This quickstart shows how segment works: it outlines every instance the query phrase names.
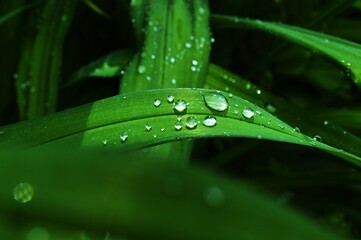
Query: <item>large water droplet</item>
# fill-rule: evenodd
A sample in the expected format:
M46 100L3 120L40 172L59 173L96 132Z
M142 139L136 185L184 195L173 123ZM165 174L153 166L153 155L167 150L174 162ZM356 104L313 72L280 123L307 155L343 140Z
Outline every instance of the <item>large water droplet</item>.
M315 135L313 139L319 142L322 142L322 137L318 135Z
M161 104L162 103L161 100L157 99L155 99L154 104L155 107L159 107Z
M139 67L138 65L138 73L140 74L144 74L146 71L146 67L144 65L140 65Z
M213 110L218 111L224 111L228 109L228 103L226 99L222 94L218 93L208 93L204 94L204 99L206 106Z
M192 65L196 66L197 64L198 66L198 61L196 60L192 60Z
M120 135L120 139L123 143L124 142L128 139L128 133L126 132L122 132Z
M188 103L183 100L177 100L175 103L173 108L175 112L179 114L183 114L186 113L187 108L188 104Z
M253 110L249 108L245 108L244 110L243 108L242 114L245 118L250 119L255 115L254 111Z
M190 116L192 117L188 117L186 120L186 127L189 129L195 129L197 126L197 121L196 117Z
M207 116L203 121L203 125L208 127L212 127L216 125L217 123L217 121L215 117L213 116Z
M148 131L148 132L152 129L152 125L150 123L146 123L145 126L146 131Z
M34 190L33 192L33 187L28 183L19 183L14 189L14 199L19 202L21 203L25 203L30 202L33 196Z
M225 196L222 190L217 187L210 187L206 189L203 194L206 204L210 206L211 207L217 207L221 206L224 202L225 200Z

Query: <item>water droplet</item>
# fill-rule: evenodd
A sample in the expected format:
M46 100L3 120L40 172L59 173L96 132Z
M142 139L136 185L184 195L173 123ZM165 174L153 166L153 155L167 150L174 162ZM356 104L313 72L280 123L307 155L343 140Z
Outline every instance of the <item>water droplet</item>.
M253 114L255 114L253 110L249 108L245 108L242 112L242 114L245 118L250 119L255 115Z
M233 113L234 115L238 115L239 113L239 111L238 110L234 110Z
M188 104L188 103L183 100L177 100L175 103L173 108L175 112L179 114L183 114L186 113L187 108Z
M346 129L345 131L344 129L343 134L346 135L347 133Z
M198 66L198 61L196 60L192 60L192 65L196 66L197 64Z
M150 123L146 123L145 126L145 128L147 132L151 131L152 127Z
M265 107L268 112L273 114L276 113L277 110L276 107L269 103L268 102L265 106Z
M196 70L197 72L197 68L195 66L191 66L191 71L195 72Z
M177 121L174 126L175 128L175 130L180 131L182 129L182 125L181 121Z
M215 38L212 37L210 40L212 44L213 43L215 42Z
M186 127L189 129L195 129L197 126L197 121L196 117L190 116L192 117L188 117L186 120Z
M278 123L279 128L283 130L284 130L285 127L283 125L279 124Z
M120 139L123 143L124 142L128 139L128 133L124 132L123 131L120 135Z
M106 140L105 138L102 142L103 146L107 146L108 142L107 138Z
M160 106L162 102L158 99L155 99L154 104L155 107L159 107Z
M203 194L206 204L210 206L211 207L218 207L224 204L225 198L225 196L223 192L220 188L216 187L210 187L206 189Z
M172 103L174 100L174 96L170 95L167 97L167 99L168 103Z
M259 95L261 94L261 90L259 89L255 92Z
M329 123L326 119L323 123L325 126L329 124Z
M206 106L213 110L218 111L224 111L228 109L228 103L225 97L219 93L207 93L205 94L204 95L204 99Z
M299 133L300 133L300 129L297 127L296 127L292 129L294 130L292 131Z
M165 131L165 128L162 128L160 129L162 133L163 132Z
M322 142L322 137L318 135L315 135L313 139L316 141L321 142Z
M151 79L151 76L146 76L146 80L149 81L151 81L152 77Z
M217 123L217 121L215 117L213 116L207 116L203 121L203 125L207 127L212 127L216 125Z
M33 188L29 183L19 183L14 189L14 199L19 202L22 203L26 203L32 200L33 194L34 193Z
M171 81L174 86L177 82L176 79L172 79Z
M138 73L140 74L144 74L146 71L146 67L144 65L140 65L139 67L138 65Z
M192 44L188 42L186 42L185 45L185 47L189 49L190 48L192 47Z
M232 92L231 94L230 92L228 95L229 98L232 98L233 96Z
M263 139L262 135L258 135L257 138L258 139L260 140Z

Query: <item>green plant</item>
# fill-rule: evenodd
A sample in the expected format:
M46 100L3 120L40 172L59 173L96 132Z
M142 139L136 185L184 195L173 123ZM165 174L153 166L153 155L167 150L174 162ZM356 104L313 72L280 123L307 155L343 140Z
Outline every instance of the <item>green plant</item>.
M301 5L295 1L261 1L257 7L252 0L239 1L143 0L103 2L94 0L35 1L29 4L22 0L1 3L0 27L2 55L0 77L0 149L0 185L0 239L31 239L66 239L72 236L78 239L276 239L338 239L342 237L361 237L358 231L361 221L358 205L361 158L359 116L359 94L361 83L361 46L358 31L360 1L343 0L323 1L305 0ZM264 196L243 182L245 180L269 192L274 197ZM276 206L275 198L299 209L296 213L287 206ZM226 181L219 173L236 179ZM67 154L59 154L59 148Z

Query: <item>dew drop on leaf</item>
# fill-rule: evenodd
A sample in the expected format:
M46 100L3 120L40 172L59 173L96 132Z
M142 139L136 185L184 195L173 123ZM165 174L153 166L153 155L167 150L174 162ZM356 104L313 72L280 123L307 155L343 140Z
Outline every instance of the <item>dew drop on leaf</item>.
M322 142L322 137L318 135L315 135L313 139L316 141L321 142Z
M265 106L265 108L268 112L273 114L276 113L277 110L275 106L274 107L271 103L267 103Z
M255 113L252 109L248 108L245 108L242 112L242 114L245 118L250 119L255 115Z
M139 67L138 65L138 73L140 74L144 74L146 71L146 67L144 65L140 65Z
M22 203L26 203L32 200L33 194L34 193L33 188L29 183L19 183L14 189L14 199L19 202Z
M186 120L186 127L189 129L195 129L197 126L197 121L196 117L190 116L192 117L188 117Z
M215 117L213 116L207 116L203 121L203 125L207 127L212 127L216 125L217 123L217 121Z
M152 129L152 125L150 123L146 123L145 126L146 131L148 132Z
M207 107L213 110L218 111L222 111L220 112L227 110L229 105L226 99L222 94L218 93L207 93L205 94L204 95L204 100Z
M106 140L105 138L102 142L103 146L107 146L108 142L107 138Z
M167 97L167 99L168 103L172 103L174 100L174 96L170 95Z
M177 101L176 101L173 108L176 113L181 114L187 113L186 112L187 109L188 103L183 100L179 100Z
M182 125L181 121L177 121L174 126L175 128L175 130L180 131L182 129Z
M120 135L120 139L123 143L124 142L128 139L128 133L124 132L123 131Z
M325 126L329 124L329 123L326 119L323 123Z
M155 107L159 107L160 106L162 102L158 99L155 99L154 104Z

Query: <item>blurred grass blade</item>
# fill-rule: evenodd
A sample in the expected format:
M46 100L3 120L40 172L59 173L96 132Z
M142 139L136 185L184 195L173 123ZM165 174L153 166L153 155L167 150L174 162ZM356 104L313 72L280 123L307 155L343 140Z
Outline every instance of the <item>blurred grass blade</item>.
M159 239L192 240L207 239L211 240L228 239L262 239L277 240L281 239L304 240L335 240L340 238L321 228L309 219L290 209L279 207L272 198L259 192L247 184L223 179L198 168L179 168L161 164L157 160L114 155L106 155L92 154L82 155L72 152L65 154L52 154L47 152L42 154L32 155L27 154L15 155L0 153L0 214L7 216L15 216L35 222L39 219L43 219L47 222L65 224L69 226L80 227L86 230L108 231L116 235L126 232L129 239ZM21 182L27 182L33 189L33 196L29 203L22 204L14 200L14 187ZM106 161L98 161L105 158Z
M58 87L61 67L63 43L66 33L75 11L78 1L67 0L65 1L56 1L52 0L46 2L42 15L42 21L39 26L39 29L35 38L31 39L31 37L24 40L23 53L19 66L19 73L16 85L21 119L29 119L49 113L54 112L56 108Z
M248 28L260 30L274 34L301 45L313 51L317 51L331 58L343 67L346 73L355 83L359 87L361 87L361 45L347 40L320 33L302 28L279 23L270 22L258 20L254 20L221 15L212 15L212 22L215 27L220 28Z
M93 77L105 78L116 77L120 76L122 71L132 58L133 54L132 50L119 50L110 53L100 59L93 62L83 67L73 74L72 78L62 87L68 87L75 84L79 82L84 78Z
M360 155L360 151L361 139L335 125L330 119L321 115L320 112L313 112L307 109L302 109L289 103L267 91L258 87L250 82L235 75L215 65L211 64L209 67L207 78L206 87L214 89L227 89L230 93L263 107L271 113L275 115L281 120L294 127L303 133L313 138L317 136L321 137L323 142L340 149Z
M209 59L210 48L209 11L207 1L201 0L190 1L182 0L169 1L159 0L134 0L132 3L133 22L135 26L137 40L144 40L142 50L135 57L126 71L121 83L121 93L141 91L151 89L185 87L202 87L204 82ZM174 143L155 147L149 150L149 155L166 156L183 155L182 165L188 161L192 146L192 142L183 142L181 143Z
M93 11L99 15L107 19L111 19L111 16L104 11L97 5L92 1L90 0L83 0L84 3Z
M358 106L357 108L343 109L332 109L320 111L320 115L325 119L332 123L337 124L343 127L348 130L355 131L359 133L361 132L361 110ZM346 130L345 133L347 132Z
M90 105L86 105L40 118L2 127L2 132L0 144L0 148L31 148L40 149L47 148L72 147L84 149L100 149L109 150L113 149L128 150L137 149L159 144L185 139L208 137L244 137L285 142L318 148L343 158L361 167L361 149L357 148L350 152L322 143L320 139L307 136L273 116L265 110L241 98L212 90L200 89L161 89L127 94L114 97L95 102ZM173 110L174 105L167 102L169 95L185 101L174 103L178 106ZM181 112L177 111L181 107L185 110ZM210 119L209 115L215 117Z
M40 3L40 1L36 1L38 2L31 3L24 6L18 8L4 15L0 16L0 25L4 23L14 17L26 10Z

